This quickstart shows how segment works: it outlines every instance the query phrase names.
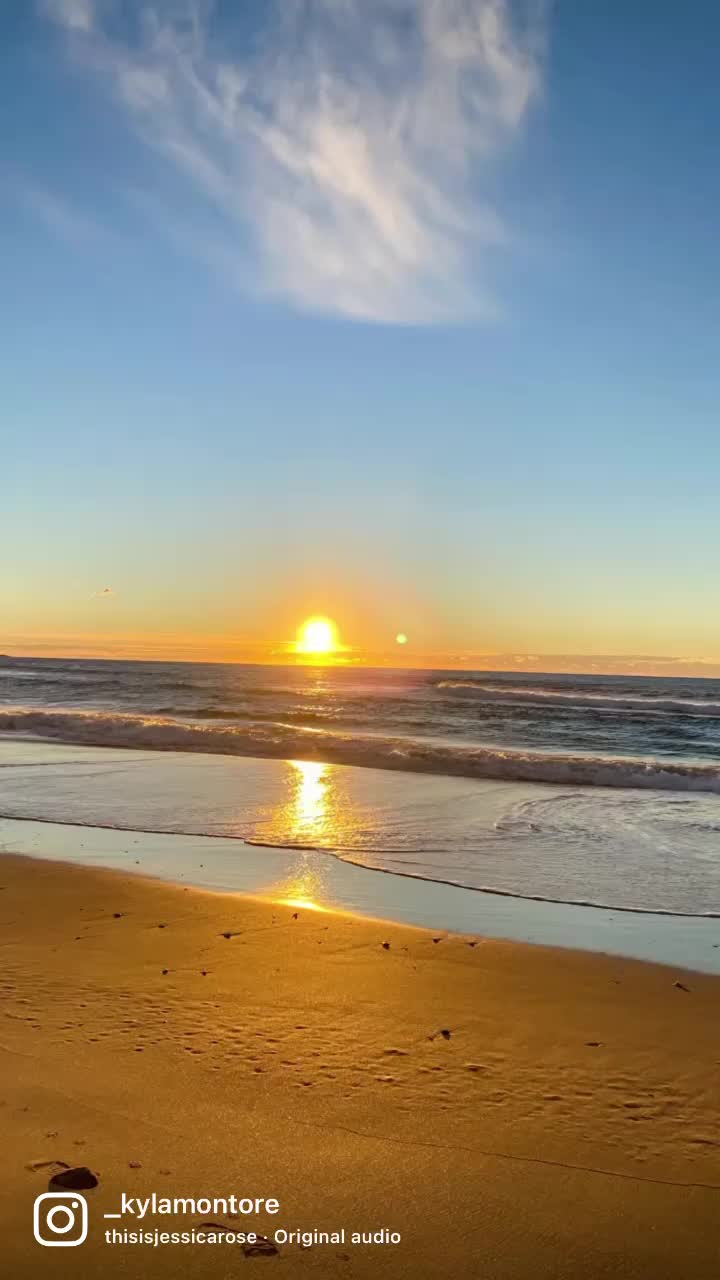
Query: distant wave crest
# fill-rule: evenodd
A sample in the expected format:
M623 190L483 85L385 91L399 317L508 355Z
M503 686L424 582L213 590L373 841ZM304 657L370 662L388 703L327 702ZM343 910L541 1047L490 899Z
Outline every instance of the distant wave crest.
M390 737L351 735L278 723L235 726L190 723L164 717L87 711L47 711L25 708L0 710L0 735L18 735L93 746L283 758L318 759L331 763L454 776L571 785L720 793L720 765L666 761L656 759L525 751L488 746L456 746Z
M437 682L435 686L438 690L468 691L481 695L488 701L518 701L590 709L598 707L621 711L661 712L710 717L720 717L720 702L700 699L674 698L646 695L607 694L581 690L577 688L566 691L538 686L514 686L502 683L493 684L474 680L446 679Z

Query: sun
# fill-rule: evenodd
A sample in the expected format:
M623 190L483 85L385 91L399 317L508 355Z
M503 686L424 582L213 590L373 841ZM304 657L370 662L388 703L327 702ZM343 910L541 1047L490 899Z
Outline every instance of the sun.
M327 655L336 653L339 648L337 627L331 619L317 616L306 619L299 628L295 652L312 655Z

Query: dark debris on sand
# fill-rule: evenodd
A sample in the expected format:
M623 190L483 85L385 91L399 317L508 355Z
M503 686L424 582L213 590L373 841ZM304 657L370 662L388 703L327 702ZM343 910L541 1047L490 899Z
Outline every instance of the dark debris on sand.
M49 1183L49 1190L85 1190L95 1188L98 1184L98 1178L87 1166L64 1169L54 1174Z

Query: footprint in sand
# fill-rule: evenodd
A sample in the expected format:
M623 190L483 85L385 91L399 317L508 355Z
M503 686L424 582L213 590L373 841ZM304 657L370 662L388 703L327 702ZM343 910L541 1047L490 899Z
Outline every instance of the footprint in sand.
M241 1250L246 1257L265 1256L273 1256L279 1253L278 1247L266 1237L257 1234L254 1243L248 1242L241 1245Z
M42 1159L30 1161L25 1165L26 1169L31 1172L37 1172L44 1169L47 1170L51 1169L57 1173L63 1170L67 1170L69 1166L64 1161L53 1159Z

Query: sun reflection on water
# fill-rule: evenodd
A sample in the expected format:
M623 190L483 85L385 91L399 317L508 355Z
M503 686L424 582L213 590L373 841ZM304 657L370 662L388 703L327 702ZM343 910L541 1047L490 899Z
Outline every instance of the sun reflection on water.
M292 761L288 762L296 772L293 793L288 807L291 830L306 843L308 835L317 840L324 835L328 817L328 788L329 776L332 766L317 761Z
M341 766L310 760L288 760L283 767L282 800L266 808L266 815L253 834L265 843L280 849L295 850L297 861L288 875L269 889L274 900L296 908L323 910L331 908L334 899L328 884L332 881L333 859L327 855L331 852L363 848L367 845L368 816L347 787L347 770Z
M275 887L273 894L274 901L294 908L319 912L327 910L328 893L323 883L323 879L318 869L317 858L322 855L299 851L297 863L283 883ZM325 904L320 900L325 899Z
M276 825L282 829L288 844L328 846L332 841L334 830L331 779L333 766L321 762L292 760L288 762L292 770L290 797L276 817ZM323 896L322 879L313 860L303 851L291 876L278 888L276 901L296 908L319 911L327 909L319 902Z

